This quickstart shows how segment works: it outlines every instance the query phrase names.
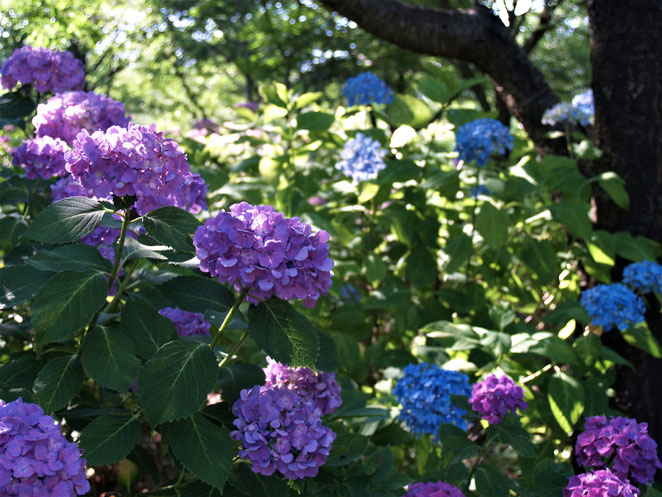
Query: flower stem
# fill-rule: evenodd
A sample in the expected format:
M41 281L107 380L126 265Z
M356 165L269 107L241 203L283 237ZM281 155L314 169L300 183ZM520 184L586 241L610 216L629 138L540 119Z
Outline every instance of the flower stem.
M129 211L130 210L126 209L123 215L123 219L120 236L118 242L118 249L112 269L110 275L108 283L108 288L110 289L118 274L124 245L129 223L130 225L129 216Z
M474 243L476 228L476 223L478 203L478 195L476 191L472 208L471 217L471 227L470 244L470 248L467 260L465 271L465 276L466 284L468 285L471 275L471 260L473 255L474 249ZM476 190L478 190L480 183L480 174L481 173L477 172L476 179Z
M221 325L218 331L211 341L210 345L212 349L217 346L223 333L230 323L233 316L247 295L249 290L248 288L244 288L238 296L232 307L230 308Z
M575 159L574 154L572 147L572 140L570 131L570 127L566 124L564 126L565 132L566 144L569 156L571 159Z
M223 359L219 365L219 367L223 367L241 348L245 342L249 335L249 331L247 329L242 335L237 343L224 359Z

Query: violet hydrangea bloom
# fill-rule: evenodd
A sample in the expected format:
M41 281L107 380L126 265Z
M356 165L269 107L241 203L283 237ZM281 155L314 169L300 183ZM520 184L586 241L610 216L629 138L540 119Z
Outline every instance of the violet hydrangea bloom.
M605 468L608 461L612 459L611 470L616 476L623 479L628 478L638 483L646 485L651 483L657 470L662 468L660 461L657 455L657 444L648 434L648 427L646 423L639 423L634 419L622 417L613 417L608 420L606 416L593 416L586 419L584 430L578 437L575 449L578 463L584 467Z
M636 325L644 320L645 306L643 300L627 287L619 282L609 285L601 284L583 291L580 298L580 303L592 318L592 324L601 326L607 331L615 327L622 331L627 329L632 325Z
M423 483L419 482L412 484L407 487L407 493L402 497L465 497L464 493L456 487L448 483L441 481L431 482Z
M176 329L179 336L188 336L199 335L209 337L210 335L209 331L211 324L205 320L202 314L183 310L178 308L166 307L158 311L159 314L171 320L175 326Z
M517 407L522 410L526 409L527 404L523 399L524 395L524 391L522 387L515 384L513 380L506 375L499 376L493 375L489 376L482 381L474 384L472 389L472 393L469 399L473 409L476 412L491 425L496 425L500 423L508 410L516 414Z
M361 133L357 133L354 138L346 142L345 146L341 154L343 160L335 164L335 168L339 170L346 175L358 181L364 181L376 178L379 172L387 166L383 159L387 152L381 146L379 142Z
M468 429L468 424L462 417L466 412L462 409L455 406L451 403L451 395L462 395L469 396L471 392L468 377L460 372L443 369L431 363L410 364L404 368L404 373L395 386L393 391L402 407L399 416L414 434L429 434L436 436L442 424L452 424L464 429Z
M223 283L229 283L238 291L249 287L248 301L254 303L261 299L267 299L274 295L284 300L304 299L304 307L314 307L319 296L327 293L331 285L333 262L329 257L328 233L323 230L313 233L310 225L301 222L298 217L288 218L270 206L254 206L245 202L230 206L230 212L221 212L215 217L207 219L196 231L194 238L196 254L200 261L200 269L219 279Z
M11 152L13 165L22 167L25 171L28 178L33 179L39 178L47 179L67 174L66 167L65 155L69 150L68 145L63 141L57 138L52 138L47 136L24 140L21 145Z
M20 399L7 403L0 400L0 495L7 496L73 497L87 493L90 487L85 474L86 460L81 458L82 452L75 443L69 442L62 433L60 427L51 416L45 415L41 407L32 403L25 403Z
M130 123L130 117L126 115L124 105L104 95L100 95L93 92L72 91L56 95L37 107L37 112L32 121L37 136L50 136L54 138L59 138L71 145L80 131L84 129L90 132L98 130L104 131L114 125L125 127Z
M292 367L282 364L267 357L268 366L263 369L266 380L265 385L274 388L286 388L294 391L301 396L314 402L322 415L332 414L342 403L340 395L340 388L335 378L335 373L320 372L316 374L308 367Z
M572 476L563 492L563 497L639 497L640 493L638 489L630 484L629 480L620 478L607 469L605 469Z
M236 440L241 442L240 457L248 459L252 462L252 470L257 473L268 476L278 471L290 479L316 476L321 466L325 463L336 435L332 430L322 424L320 411L312 400L302 397L290 389L259 385L241 391L241 396L232 407L232 412L236 418L233 423L237 429L230 434Z
M472 121L461 126L457 130L455 140L456 141L455 150L458 154L458 159L468 163L472 161L479 167L485 166L488 162L491 155L496 154L502 155L513 148L513 138L507 127L497 120L488 118L483 118Z
M623 270L623 282L634 289L643 293L651 292L662 293L662 265L648 260L643 261L630 264Z
M99 198L136 196L135 210L141 215L162 206L173 206L188 210L195 214L205 207L206 186L199 176L190 172L190 168L184 152L174 140L164 138L162 133L156 131L155 125L146 127L129 123L128 127L112 126L105 131L95 131L91 134L85 129L80 131L73 143L73 150L66 154L67 170L94 196Z
M355 77L347 79L343 85L342 94L348 101L350 105L369 105L373 103L389 105L394 100L393 91L377 76L371 72L367 71Z
M75 58L71 52L54 50L43 47L24 46L14 51L11 56L4 61L0 67L2 87L11 91L19 82L25 85L32 84L38 92L52 91L58 93L70 90L82 90L85 84L85 75L81 61Z

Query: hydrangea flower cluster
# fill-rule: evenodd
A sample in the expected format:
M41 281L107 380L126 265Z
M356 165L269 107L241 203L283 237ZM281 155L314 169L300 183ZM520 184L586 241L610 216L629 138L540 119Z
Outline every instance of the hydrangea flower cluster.
M321 294L326 294L330 290L333 262L329 257L328 232L321 230L313 234L311 226L302 222L298 217L288 218L270 206L254 206L245 202L230 206L230 212L221 212L215 217L207 219L196 231L194 238L196 254L200 261L200 269L219 279L223 283L229 283L238 291L246 287L251 290L246 300L252 303L275 296L285 300L296 299L305 299L303 305L312 308Z
M635 290L644 293L653 292L658 293L662 293L662 265L648 260L630 264L624 269L623 276L623 282L631 287Z
M473 188L470 194L471 198L476 198L481 195L484 195L489 196L491 193L489 189L484 185L478 185Z
M24 85L33 84L38 92L52 91L58 93L70 90L82 90L85 84L85 75L81 61L75 58L71 52L54 50L43 47L25 46L14 51L11 56L4 61L0 67L2 87L11 91L19 82Z
M477 167L484 167L488 162L491 155L496 154L502 155L506 153L506 150L512 150L514 140L507 127L498 121L490 118L482 118L470 122L459 127L456 133L456 141L455 150L458 154L458 159L467 163L473 161Z
M348 101L350 105L369 105L373 103L389 105L394 100L393 91L377 76L371 72L367 71L355 77L347 79L343 86L342 94Z
M343 403L340 394L340 388L335 378L335 373L320 372L316 375L309 367L298 367L294 368L282 364L267 357L268 366L263 369L266 379L265 386L276 388L286 388L292 390L304 398L313 401L323 416L333 413Z
M176 329L179 336L187 336L200 335L210 337L210 332L209 331L211 324L205 320L202 314L183 310L178 308L166 307L158 311L159 314L171 320L175 326Z
M436 436L438 431L442 424L452 424L464 429L468 429L468 424L462 417L466 412L451 403L451 394L470 396L471 390L468 378L465 374L455 371L445 370L431 363L411 364L404 368L404 373L395 386L393 391L402 407L400 417L411 431L417 434L429 434Z
M572 102L571 102L573 106L579 109L589 116L593 116L595 112L593 91L589 89L573 97Z
M627 479L623 480L608 470L605 469L573 476L569 479L567 487L563 491L563 497L639 497L640 493L638 489L630 484Z
M565 124L570 126L577 125L587 126L592 123L593 114L587 112L586 106L576 106L570 103L565 103L561 102L546 110L543 115L541 123L552 126L559 124Z
M622 331L627 329L632 325L638 324L644 320L645 306L643 300L627 287L619 282L609 285L601 284L582 292L580 299L580 303L591 317L593 325L600 325L608 332L615 326Z
M465 497L465 494L456 487L448 483L441 481L431 482L423 483L419 482L412 484L407 487L407 493L402 497Z
M105 131L95 131L91 134L85 129L80 131L73 143L73 150L66 154L67 169L83 186L88 192L88 196L107 198L113 195L120 197L129 196L137 196L135 210L141 215L162 206L174 206L186 209L195 214L206 207L206 185L200 176L191 172L184 152L174 140L164 138L162 133L156 131L155 125L146 127L129 123L128 127L112 126Z
M65 155L69 150L69 146L63 141L57 138L52 138L48 136L44 136L31 139L24 140L20 146L12 150L12 163L16 166L22 167L25 171L28 178L33 179L39 178L47 179L67 174L66 167Z
M130 117L126 116L124 105L104 95L100 95L93 92L72 91L56 95L37 107L37 112L32 121L37 136L50 136L54 138L59 138L71 145L80 131L84 128L90 132L98 130L105 131L111 126L115 125L124 127L129 125Z
M380 170L384 169L386 166L383 159L387 152L381 146L379 142L361 133L357 133L354 138L346 142L345 146L341 154L343 160L335 164L335 168L357 181L365 181L376 178Z
M513 380L506 375L498 376L492 374L482 381L474 384L472 388L472 392L469 402L471 403L473 410L479 414L492 425L496 425L500 423L504 415L509 411L516 413L517 408L523 410L527 408L527 403L523 400L524 396L524 391L522 387L515 384Z
M290 479L316 476L321 466L325 463L336 435L332 430L322 424L320 412L313 401L305 398L286 388L274 388L270 386L256 386L251 389L242 390L240 399L233 404L232 411L236 418L233 422L237 429L230 435L242 444L238 456L251 460L253 472L268 476L278 471Z
M613 458L611 470L616 476L622 479L629 478L638 483L646 485L651 483L657 470L662 468L660 461L657 455L657 444L648 434L648 427L646 423L639 423L634 419L622 417L613 417L608 420L605 416L595 416L586 418L584 431L578 437L575 449L578 463L584 467L603 468L607 466L606 462Z
M25 403L20 399L7 403L0 401L0 495L7 496L73 497L87 493L90 487L85 474L86 460L81 458L82 453L76 444L68 441L62 433L60 427L51 416L45 415L41 407L36 404Z

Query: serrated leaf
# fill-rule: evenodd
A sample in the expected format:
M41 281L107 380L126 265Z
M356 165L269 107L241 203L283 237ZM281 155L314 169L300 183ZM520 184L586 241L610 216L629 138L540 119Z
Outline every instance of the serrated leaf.
M25 233L24 237L47 243L57 244L74 242L94 231L99 225L104 215L104 208L98 201L85 197L70 197L55 202L39 213L30 227Z
M0 309L10 308L26 302L32 299L40 290L45 283L52 277L52 273L45 272L37 270L30 266L26 265L19 265L0 268Z
M337 345L332 337L318 331L318 333L320 344L320 349L319 356L316 362L317 369L324 372L332 372L341 367L341 361Z
M568 434L572 433L574 427L581 417L584 407L585 394L582 385L574 378L562 372L558 372L549 380L548 387L548 399L552 413L562 430Z
M497 434L497 437L502 443L510 445L523 457L532 458L536 458L535 448L529 432L522 427L518 417L511 415L506 415L499 424L491 427Z
M161 315L151 307L129 300L122 310L120 321L120 330L127 336L132 338L135 348L136 354L143 359L149 359L154 356L161 346L169 342L177 339L177 332L175 327L171 320Z
M97 417L83 429L78 445L85 450L85 458L89 466L112 464L121 460L127 456L136 445L142 432L141 425L139 417L127 413L117 415L111 414Z
M479 466L475 473L476 489L478 494L482 497L501 497L508 496L512 487L511 481L505 474L489 464L484 463Z
M293 366L307 366L315 369L315 362L319 354L320 343L317 331L309 321L288 303L275 297L262 301L256 306L251 306L248 312L249 331L251 337L257 345L276 361Z
M78 359L75 355L58 357L49 361L47 365L42 368L34 384L34 390L37 396L39 405L43 408L46 413L51 413L56 411L65 406L78 392L82 386L83 376L83 370Z
M164 422L180 419L191 415L200 409L206 401L207 395L214 387L218 373L218 367L214 353L208 345L192 341L172 341L161 347L155 355L145 363L138 376L138 395L148 420L154 428Z
M204 482L222 491L232 467L232 460L234 456L234 442L230 437L227 430L211 422L203 415L199 413L187 419L166 424L160 428L175 455L188 471Z
M6 216L0 219L0 249L6 252L8 252L17 245L21 236L28 228L28 223L21 218L9 216Z
M107 284L104 275L95 271L78 272L66 271L55 275L49 279L36 296L33 306L33 323L38 334L37 343L43 343L61 341L70 337L78 330L88 324L98 309L105 303L107 294Z
M496 249L501 248L506 242L508 238L509 218L506 212L501 211L488 202L484 202L476 218L476 228L489 246Z
M140 361L135 355L132 339L119 330L102 326L98 326L87 334L83 342L83 365L87 373L94 379L104 386L122 393L127 393L140 368Z
M478 448L475 443L468 439L466 432L458 427L450 424L445 423L441 425L438 434L439 441L442 446L442 450L444 454L451 454L453 458L461 460L473 457L478 453Z
M125 240L123 255L123 259L126 261L134 259L143 258L159 260L166 260L169 258L161 253L161 252L173 250L169 247L164 245L145 245L132 238L128 237Z
M222 392L223 401L232 404L239 399L241 390L250 388L256 385L263 385L265 381L265 375L262 369L255 365L242 363L231 364L219 369L219 374L217 386Z
M240 463L233 472L228 483L246 495L250 496L271 497L288 497L288 485L284 479L264 476L253 472L248 464L244 463Z
M74 271L81 272L95 270L93 271L110 272L112 268L110 261L104 258L96 248L85 244L80 243L76 244L61 246L51 250L39 252L25 262L38 270L55 272L68 271Z
M226 311L234 304L235 298L234 294L215 279L196 276L182 276L168 281L157 288L176 306L182 309L192 312L203 313L208 310Z
M41 364L33 356L25 356L18 359L14 360L0 368L0 388L5 388L9 389L16 388L21 388L30 389L33 385L38 374L41 369Z
M186 211L175 207L162 207L148 213L143 216L143 224L148 234L161 243L183 252L194 252L192 241L192 236L200 224L194 216Z

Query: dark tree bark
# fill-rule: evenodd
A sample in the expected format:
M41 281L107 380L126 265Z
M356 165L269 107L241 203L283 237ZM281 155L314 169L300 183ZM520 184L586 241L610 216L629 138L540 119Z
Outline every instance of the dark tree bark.
M615 208L607 201L598 199L598 222L600 227L613 231L624 230L662 242L662 4L657 0L588 0L588 6L591 35L591 56L596 113L595 118L596 140L604 155L595 166L598 171L614 170L625 180L631 203L629 211ZM636 349L629 348L621 339L617 349L635 365L636 372L624 367L619 372L617 388L619 407L625 409L640 421L648 421L651 434L658 440L662 440L662 396L656 394L662 372L662 361ZM662 319L657 308L647 314L647 322L658 339L662 341ZM618 334L608 339L618 343Z
M431 9L407 4L398 0L319 0L325 7L351 19L364 29L379 38L418 53L471 62L480 70L491 78L495 87L513 116L520 121L536 145L542 149L549 145L545 141L546 128L540 123L543 112L556 103L558 99L539 70L535 67L522 48L517 45L507 27L488 9L480 6L464 11L445 9Z

